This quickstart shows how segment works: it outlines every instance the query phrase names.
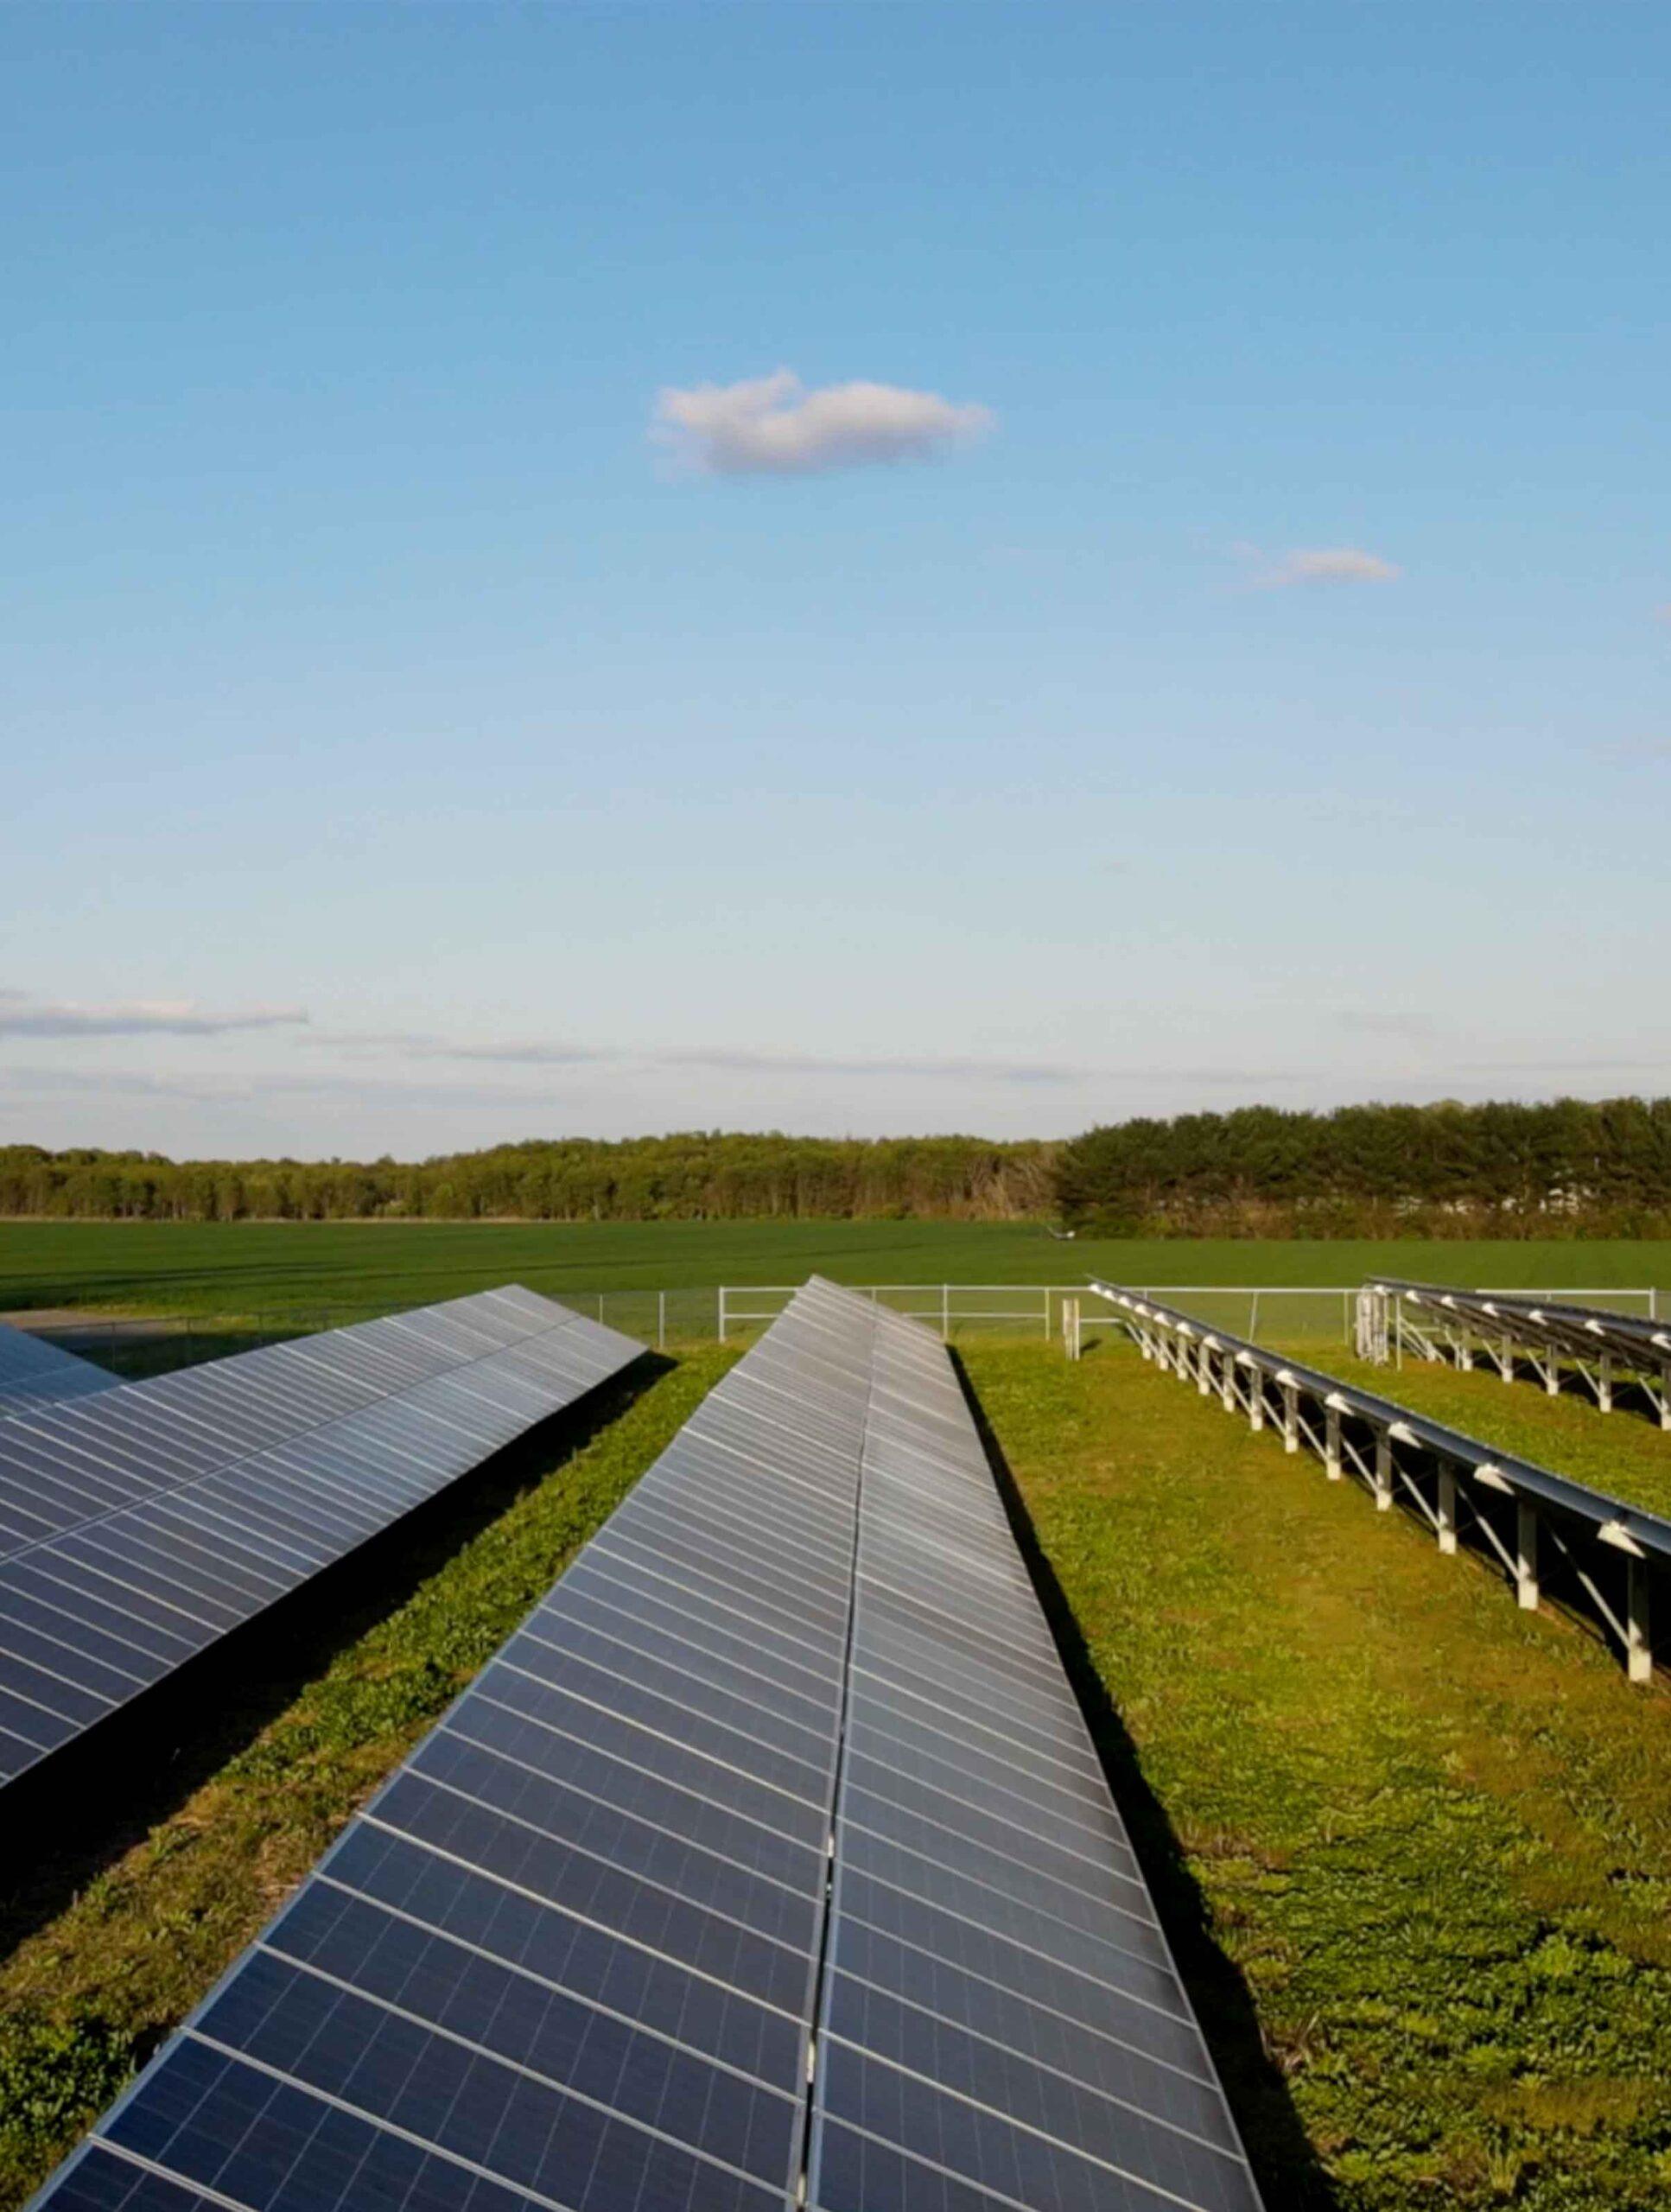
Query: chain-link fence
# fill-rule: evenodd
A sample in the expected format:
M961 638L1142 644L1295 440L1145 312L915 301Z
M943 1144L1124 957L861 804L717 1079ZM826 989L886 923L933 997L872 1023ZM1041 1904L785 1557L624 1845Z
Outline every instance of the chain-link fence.
M398 1308L367 1303L175 1314L105 1314L73 1308L0 1315L125 1376L137 1377L295 1337L378 1318ZM798 1285L710 1285L603 1289L553 1289L543 1294L658 1351L717 1342L745 1344L769 1325ZM920 1320L950 1343L975 1336L1047 1341L1061 1338L1063 1300L1077 1299L1086 1322L1094 1322L1102 1302L1080 1284L885 1284L849 1286L866 1297ZM1356 1286L1195 1286L1130 1284L1122 1287L1173 1305L1211 1326L1266 1343L1335 1344L1351 1342ZM1548 1294L1653 1316L1671 1311L1671 1292L1636 1288Z

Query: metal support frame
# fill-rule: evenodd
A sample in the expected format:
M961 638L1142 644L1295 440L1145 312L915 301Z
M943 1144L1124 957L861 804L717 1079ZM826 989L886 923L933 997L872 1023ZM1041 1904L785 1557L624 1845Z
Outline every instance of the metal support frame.
M1479 1357L1488 1358L1506 1383L1518 1379L1525 1367L1549 1395L1559 1395L1566 1376L1577 1377L1604 1414L1616 1410L1620 1382L1626 1380L1645 1401L1663 1431L1671 1432L1671 1361L1665 1357L1668 1335L1659 1319L1656 1293L1631 1293L1648 1299L1649 1319L1562 1302L1573 1294L1496 1294L1385 1281L1369 1284L1360 1294L1356 1338L1360 1356L1385 1363L1389 1336L1401 1355L1406 1340L1424 1357L1470 1370ZM1394 1326L1389 1332L1375 1307L1377 1299L1392 1306Z
M1516 1535L1515 1571L1518 1606L1524 1611L1536 1611L1539 1604L1538 1560L1539 1517L1534 1505L1523 1498L1516 1503Z
M1440 1554L1454 1554L1458 1548L1457 1515L1458 1486L1457 1470L1454 1463L1446 1460L1440 1463L1437 1478L1436 1533Z
M1447 1556L1458 1553L1465 1530L1470 1548L1500 1567L1522 1611L1537 1611L1541 1602L1541 1553L1546 1540L1567 1564L1599 1620L1622 1649L1629 1681L1645 1684L1654 1673L1649 1607L1655 1560L1671 1572L1671 1521L1636 1509L1533 1464L1499 1454L1443 1426L1242 1340L1201 1329L1185 1315L1154 1306L1147 1298L1093 1282L1092 1288L1122 1308L1116 1319L1163 1370L1195 1382L1201 1395L1217 1395L1225 1411L1245 1412L1255 1433L1273 1416L1289 1454L1306 1445L1332 1481L1353 1471L1386 1512L1401 1491ZM1578 1548L1579 1535L1623 1554L1624 1587L1617 1607L1597 1579L1600 1562ZM1483 1503L1487 1491L1514 1505L1511 1538L1500 1532Z
M1627 1671L1630 1681L1642 1683L1651 1681L1653 1660L1650 1634L1649 1585L1646 1561L1633 1556L1627 1562L1626 1623L1624 1638Z

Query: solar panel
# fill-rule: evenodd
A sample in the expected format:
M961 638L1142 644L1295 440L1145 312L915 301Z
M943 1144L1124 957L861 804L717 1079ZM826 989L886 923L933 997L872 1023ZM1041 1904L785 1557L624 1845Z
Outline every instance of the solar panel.
M0 1425L0 1788L500 1448L639 1356L638 1344L535 1294L512 1287L232 1357L60 1406L35 1405Z
M28 1332L0 1323L0 1419L39 1404L81 1397L117 1386L120 1379L99 1366Z
M812 2194L831 2209L1000 2205L1256 2206L1224 2104L1025 1574L944 1351L916 1325L815 1281L714 1392L555 1587L39 2199L57 2212L338 2212L391 2207L494 2212L781 2212Z
M817 2044L809 2200L823 2212L985 2212L985 2208L1201 2207L1204 2212L1248 2212L1259 2200L1223 2094L1010 1529L965 1400L941 1345L912 1322L879 1313L861 1486L848 1706L836 1833L832 1910Z

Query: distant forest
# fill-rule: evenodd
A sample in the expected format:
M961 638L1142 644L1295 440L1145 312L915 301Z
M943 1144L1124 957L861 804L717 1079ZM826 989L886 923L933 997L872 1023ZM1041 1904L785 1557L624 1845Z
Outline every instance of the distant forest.
M1671 1234L1671 1098L1622 1098L1601 1102L1354 1106L1324 1114L1256 1108L1102 1126L1057 1148L1052 1166L1054 1198L1067 1222L1114 1234L1280 1236L1660 1236Z
M1048 1216L1052 1209L1048 1146L1032 1141L1002 1143L956 1136L868 1141L711 1133L608 1141L578 1139L519 1143L417 1162L172 1161L159 1154L0 1147L0 1215L181 1220L510 1219L565 1221L651 1221L758 1218L929 1218L1000 1220Z
M0 1216L190 1221L385 1219L605 1221L853 1218L1060 1221L1106 1234L1239 1236L1671 1235L1671 1098L1353 1108L1322 1114L1262 1108L1113 1123L1064 1143L951 1137L858 1141L703 1133L622 1141L530 1141L417 1162L174 1161L155 1154L0 1147Z

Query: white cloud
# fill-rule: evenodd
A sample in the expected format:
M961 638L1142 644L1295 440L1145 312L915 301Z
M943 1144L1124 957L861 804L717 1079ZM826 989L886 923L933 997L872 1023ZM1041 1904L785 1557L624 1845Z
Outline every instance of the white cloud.
M364 1033L316 1031L308 1042L357 1058L377 1052L421 1060L535 1068L697 1069L770 1076L905 1077L1012 1084L1064 1084L1096 1079L1097 1070L1046 1062L969 1058L846 1057L791 1052L772 1052L723 1046L701 1047L622 1046L559 1041L513 1041L471 1044L410 1032Z
M993 429L996 416L984 405L951 403L938 395L861 380L808 391L793 372L782 368L769 376L723 385L661 390L650 435L696 474L807 474L853 465L920 459L978 437Z
M42 1000L26 991L0 988L0 1034L52 1038L133 1035L213 1036L232 1032L306 1025L308 1016L299 1008L256 1008L219 1013L201 1009L190 1001L133 1001L102 1006L88 1006Z
M1253 580L1259 588L1275 589L1300 585L1386 582L1398 579L1402 572L1398 566L1363 549L1344 546L1293 550L1261 567ZM1242 556L1262 561L1256 548L1242 546L1236 549Z

